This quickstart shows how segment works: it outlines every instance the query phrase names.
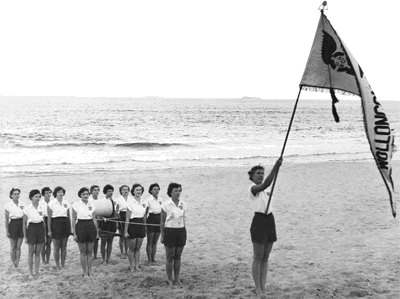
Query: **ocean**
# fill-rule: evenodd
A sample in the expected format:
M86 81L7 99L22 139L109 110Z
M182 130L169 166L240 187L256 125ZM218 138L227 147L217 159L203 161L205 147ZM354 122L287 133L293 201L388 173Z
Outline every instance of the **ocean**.
M272 164L280 154L292 112L295 100L268 100L256 98L226 99L167 99L154 97L136 98L88 98L66 97L0 97L0 172L3 177L60 175L81 173L139 171L151 169L165 170L180 167L194 167L251 166L255 164ZM284 155L284 161L292 163L307 163L337 160L354 161L373 160L365 134L360 100L355 98L351 100L343 99L336 105L341 122L335 124L331 111L331 100L306 100L300 99ZM400 129L400 101L381 101L382 105L397 139ZM393 159L400 159L395 153Z

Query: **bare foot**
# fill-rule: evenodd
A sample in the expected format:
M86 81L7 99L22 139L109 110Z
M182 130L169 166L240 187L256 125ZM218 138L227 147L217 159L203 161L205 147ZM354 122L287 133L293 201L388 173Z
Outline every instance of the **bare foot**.
M35 277L31 274L29 274L28 279L30 279L30 280L34 278Z
M174 283L173 282L172 280L168 280L168 283L170 287L172 287Z
M182 285L182 281L178 279L179 280L175 280L174 283L176 285Z
M143 271L139 268L141 267L135 267L135 269L134 267L135 271L139 272Z

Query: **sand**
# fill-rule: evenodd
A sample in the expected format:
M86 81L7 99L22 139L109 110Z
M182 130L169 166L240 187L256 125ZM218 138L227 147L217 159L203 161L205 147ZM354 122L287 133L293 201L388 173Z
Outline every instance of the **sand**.
M29 203L27 196L30 189L61 185L67 189L66 198L72 202L78 200L77 192L80 187L95 184L103 186L108 183L117 186L139 182L147 189L150 183L158 182L162 189L160 195L166 199L166 186L172 181L183 184L182 198L188 202L188 241L183 253L181 270L182 286L168 287L166 281L164 248L160 243L156 256L157 266L146 265L145 240L142 249L142 273L128 273L128 261L119 257L118 238L115 238L111 264L104 267L99 259L94 262L94 277L86 279L81 278L78 247L71 237L68 244L67 269L60 272L54 271L54 261L52 256L49 265L41 265L39 279L28 280L27 245L22 244L22 255L19 269L12 268L9 253L9 240L5 237L4 212L0 213L1 284L0 297L5 298L230 298L256 298L251 274L252 250L249 231L252 214L246 194L250 182L247 176L248 167L231 167L227 168L205 168L177 169L165 171L150 170L146 173L104 174L36 177L2 178L1 185L2 207L8 200L8 192L13 186L22 188L21 199ZM400 222L392 217L386 188L373 162L331 162L308 164L297 164L283 163L274 192L274 213L277 225L278 240L271 253L265 298L400 298ZM393 177L395 184L399 182L400 162L395 161Z

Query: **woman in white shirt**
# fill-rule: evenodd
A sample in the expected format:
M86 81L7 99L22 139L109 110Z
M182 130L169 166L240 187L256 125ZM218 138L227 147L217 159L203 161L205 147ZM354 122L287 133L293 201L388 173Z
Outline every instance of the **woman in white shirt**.
M10 252L11 260L14 266L17 267L19 266L20 257L21 253L21 245L23 241L24 236L23 231L23 210L25 203L19 200L20 194L20 189L12 188L9 194L11 201L4 206L5 210L5 219L6 235L10 240Z
M259 165L252 167L250 171L248 172L249 178L253 183L249 189L249 197L252 202L252 208L255 213L252 222L250 230L253 247L253 253L252 273L255 284L255 293L258 294L265 292L269 255L272 249L273 243L277 240L274 217L272 213L272 206L270 205L267 212L266 210L268 205L268 195L265 190L270 186L274 179L278 170L282 163L282 158L279 158L268 176L264 179L264 167Z
M40 206L43 206L44 210L44 220L46 228L46 236L49 230L48 225L48 220L47 207L50 202L52 193L52 190L48 187L44 187L41 191L42 199L39 203ZM51 249L52 237L47 236L46 241L43 246L41 256L42 254L42 261L44 264L48 264L51 252Z
M181 257L187 238L187 233L185 225L185 213L187 209L186 203L179 199L182 191L181 185L176 183L170 183L168 187L167 193L170 199L163 202L161 216L161 243L164 244L166 252L166 271L169 285L177 284L181 284L179 279L181 263Z
M112 250L114 235L117 229L117 224L114 220L110 221L103 220L104 219L98 220L99 234L101 241L101 253L103 261L103 265L105 264L109 264ZM104 200L111 201L113 207L115 207L115 203L112 197L113 197L114 187L110 185L106 185L103 189L103 193L105 196ZM116 215L114 215L109 218L116 218Z
M46 207L39 204L41 194L39 190L35 189L30 191L29 197L32 202L30 205L25 206L24 211L23 209L24 214L23 223L24 221L23 230L24 228L25 241L28 245L29 250L28 255L29 274L29 278L38 277L39 275L39 270L41 254L43 246L45 242L46 228L44 220L44 215ZM33 272L33 261L35 255L35 275Z
M58 186L54 189L53 193L54 199L49 202L48 207L48 228L49 226L48 236L53 238L53 244L54 258L56 265L58 271L65 267L65 263L67 252L67 245L69 236L71 233L70 208L70 204L67 200L63 199L66 192L63 187ZM61 268L60 265L60 252L61 254Z
M100 187L96 185L92 185L90 188L90 193L89 202L95 204L96 201L99 200ZM93 259L95 260L97 259L98 245L99 240L97 238L95 241L93 252L94 256Z
M95 205L89 201L89 189L84 187L78 191L78 196L82 199L72 204L72 228L74 239L78 244L80 255L80 261L83 271L83 277L91 276L93 259L93 251L94 243L98 235L97 224L95 214Z
M127 240L129 250L128 251L128 257L130 265L130 271L141 271L139 266L140 256L140 249L142 245L144 237L146 236L146 231L145 227L148 208L147 202L140 197L144 193L144 188L139 184L135 184L132 186L131 193L134 197L128 202L126 215L125 236Z
M126 214L127 206L128 202L130 199L129 194L130 190L129 186L125 185L122 185L119 189L121 196L116 199L117 205L117 211L119 215L118 229L119 231L120 236L119 241L119 245L122 259L126 259L127 256L128 246L126 239L124 236L125 232Z
M149 263L155 263L155 258L157 247L157 243L159 239L160 234L161 212L162 199L158 196L160 191L160 186L156 183L150 185L149 189L150 197L146 200L149 207L149 214L147 220L147 227L146 225L147 233L147 243L146 250Z

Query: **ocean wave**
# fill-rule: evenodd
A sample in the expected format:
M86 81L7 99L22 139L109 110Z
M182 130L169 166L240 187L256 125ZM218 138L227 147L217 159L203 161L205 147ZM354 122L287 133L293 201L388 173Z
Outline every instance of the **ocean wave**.
M192 146L190 144L180 143L174 143L142 142L120 143L95 142L72 142L70 143L53 143L35 144L13 143L14 147L27 148L39 148L70 147L124 147L141 149L162 148L172 147L175 146L188 147Z
M117 147L121 147L140 148L157 148L161 147L162 148L166 147L179 146L190 146L189 144L179 143L167 143L147 142L134 142L132 143L122 143L114 145Z

